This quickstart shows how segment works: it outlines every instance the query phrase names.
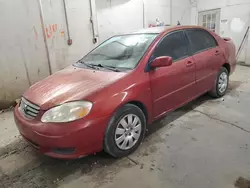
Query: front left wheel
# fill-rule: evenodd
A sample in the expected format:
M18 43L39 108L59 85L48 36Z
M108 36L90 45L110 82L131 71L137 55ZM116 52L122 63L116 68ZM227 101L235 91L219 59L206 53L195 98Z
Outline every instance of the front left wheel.
M127 104L122 107L114 114L109 123L106 130L104 138L104 150L111 155L115 157L123 157L128 155L138 148L144 136L146 128L146 119L144 114L142 110L138 107L132 104Z

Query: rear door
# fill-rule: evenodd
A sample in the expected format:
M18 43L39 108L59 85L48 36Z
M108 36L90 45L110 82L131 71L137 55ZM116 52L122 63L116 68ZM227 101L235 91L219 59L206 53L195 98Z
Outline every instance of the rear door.
M195 63L189 53L189 48L187 40L185 35L182 30L180 31L176 31L168 34L160 41L151 57L151 61L158 57L164 56L168 56L172 57L173 61L172 65L168 67L162 67L149 71L153 101L154 117L157 118L162 115L169 111L174 109L193 98L195 94Z
M223 53L218 45L217 41L215 39L208 31L201 29L186 29L185 31L189 41L193 55L194 60L196 63L196 71L195 75L196 79L197 87L196 89L198 94L201 94L206 92L212 88L222 61L223 61L224 58Z

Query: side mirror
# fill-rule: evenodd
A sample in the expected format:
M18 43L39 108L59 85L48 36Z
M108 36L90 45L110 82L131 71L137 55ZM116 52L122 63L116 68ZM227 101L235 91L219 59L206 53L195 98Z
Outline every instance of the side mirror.
M153 60L150 65L151 68L162 67L164 67L171 66L173 62L172 59L172 57L166 56L163 56L159 57Z

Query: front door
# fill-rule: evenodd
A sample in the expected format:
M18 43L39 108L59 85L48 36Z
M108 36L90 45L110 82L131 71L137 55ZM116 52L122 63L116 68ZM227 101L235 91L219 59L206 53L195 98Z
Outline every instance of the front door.
M156 49L151 58L152 60L158 57L165 56L169 56L173 58L173 63L171 66L158 68L149 72L150 77L153 100L154 117L157 118L169 111L175 109L190 100L195 96L195 63L192 56L189 56L188 43L183 31L176 31L166 35L159 43Z

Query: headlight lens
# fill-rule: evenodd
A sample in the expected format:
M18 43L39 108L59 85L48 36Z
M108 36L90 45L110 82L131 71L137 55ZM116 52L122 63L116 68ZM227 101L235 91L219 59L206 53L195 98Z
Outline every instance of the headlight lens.
M69 122L80 119L86 116L90 111L92 107L92 103L87 101L78 101L74 102L71 102L63 104L59 106L57 106L45 112L41 119L41 121L45 123L52 122L56 123Z

